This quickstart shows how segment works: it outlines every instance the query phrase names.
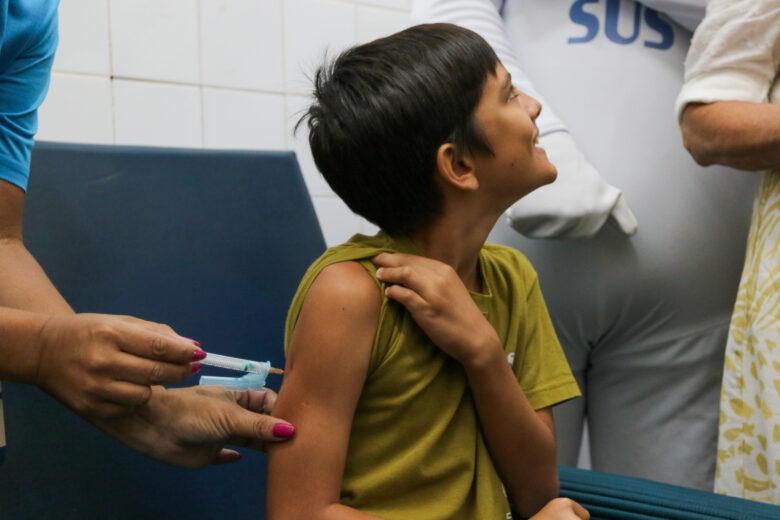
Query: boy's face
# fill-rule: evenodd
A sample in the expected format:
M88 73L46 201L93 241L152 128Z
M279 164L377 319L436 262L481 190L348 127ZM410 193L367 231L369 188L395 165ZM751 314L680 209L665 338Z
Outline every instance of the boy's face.
M475 111L475 116L494 155L482 154L475 158L477 174L481 187L494 192L497 199L508 207L518 199L539 187L552 182L556 179L557 171L555 167L548 159L544 150L537 146L538 130L535 121L541 110L539 102L515 89L511 83L511 77L500 62L498 64L494 75L488 75L481 99Z

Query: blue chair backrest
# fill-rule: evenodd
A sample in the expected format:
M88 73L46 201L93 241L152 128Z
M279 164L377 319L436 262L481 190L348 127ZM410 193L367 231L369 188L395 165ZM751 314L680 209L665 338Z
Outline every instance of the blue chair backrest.
M37 143L24 215L25 243L76 311L125 314L168 324L181 334L199 340L207 351L283 364L283 335L286 312L299 281L309 264L326 249L323 238L293 152L213 151ZM264 517L266 455L243 449L244 459L236 464L191 471L172 468L144 458L93 428L38 389L4 382L3 389L8 447L0 471L0 518L148 519L207 518L256 519ZM269 386L278 388L278 376L269 376Z

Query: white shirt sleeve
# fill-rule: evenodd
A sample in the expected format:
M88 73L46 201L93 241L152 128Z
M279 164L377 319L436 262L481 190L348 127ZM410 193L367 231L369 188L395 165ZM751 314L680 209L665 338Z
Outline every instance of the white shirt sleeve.
M536 122L542 136L552 132L566 129L542 95L538 92L522 69L505 33L503 21L495 4L489 0L413 0L412 19L414 23L451 23L472 30L484 38L491 46L506 69L512 76L514 87L538 100L544 108Z
M704 17L707 0L638 0L642 3L649 7L666 15L679 24L691 31L694 31Z
M708 103L723 100L734 100L761 103L771 101L770 95L780 64L780 0L710 0L707 6L706 16L695 32L685 65L685 82L676 102L678 120L686 105L693 102Z

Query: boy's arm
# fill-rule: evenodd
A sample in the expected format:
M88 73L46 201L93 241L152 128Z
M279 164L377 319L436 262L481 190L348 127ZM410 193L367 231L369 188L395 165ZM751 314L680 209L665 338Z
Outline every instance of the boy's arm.
M482 429L492 459L518 512L526 517L534 514L559 493L553 420L550 408L534 411L507 362L503 348L496 332L474 303L462 281L451 267L432 259L412 255L384 253L373 260L381 268L376 274L381 281L397 284L387 288L386 295L404 305L418 324L436 345L463 365L467 375Z
M296 437L285 446L278 445L269 449L269 472L267 490L267 516L269 520L290 519L320 520L329 519L366 519L374 517L339 504L340 490L353 415L365 380L377 327L381 298L377 285L361 265L354 262L345 262L332 265L323 270L310 288L295 327L289 348L284 379L273 414L296 425Z

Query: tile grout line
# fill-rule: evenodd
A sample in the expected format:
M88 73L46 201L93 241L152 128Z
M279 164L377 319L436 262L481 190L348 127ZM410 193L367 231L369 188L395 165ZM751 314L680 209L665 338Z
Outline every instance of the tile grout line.
M280 15L280 30L281 70L281 85L283 93L284 113L284 128L285 144L288 149L293 149L294 141L292 133L288 128L291 116L290 111L290 106L288 99L286 69L287 60L285 14L285 5L283 0L278 0L277 4L279 5Z
M106 0L107 29L108 33L108 46L109 68L109 75L111 99L112 133L112 143L116 144L117 140L117 115L116 98L114 78L113 49L113 35L111 23L111 0Z
M201 147L206 148L206 133L205 128L206 124L205 115L205 106L203 81L203 63L204 59L203 54L202 0L198 0L196 5L197 17L198 60L198 87L200 107L200 121Z

